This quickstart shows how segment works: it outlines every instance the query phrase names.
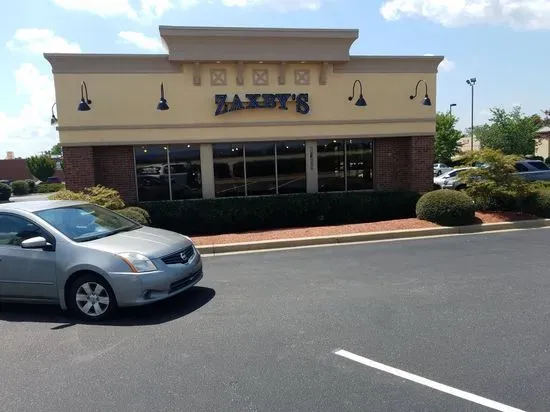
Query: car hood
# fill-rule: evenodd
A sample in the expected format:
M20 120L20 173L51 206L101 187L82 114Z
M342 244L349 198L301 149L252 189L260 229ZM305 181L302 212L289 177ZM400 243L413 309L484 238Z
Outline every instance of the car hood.
M125 252L136 252L144 255L150 258L159 258L183 249L191 245L192 241L185 236L177 233L161 229L147 227L143 227L139 229L127 232L123 232L99 239L83 243L87 247L115 254Z

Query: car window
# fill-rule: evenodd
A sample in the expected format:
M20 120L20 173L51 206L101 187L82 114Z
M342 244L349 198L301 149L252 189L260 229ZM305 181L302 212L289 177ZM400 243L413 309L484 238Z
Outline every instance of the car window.
M529 170L524 164L520 163L516 163L515 166L516 170L519 172L525 172Z
M108 236L125 231L134 230L142 226L126 218L107 209L91 204L80 205L43 210L35 213L41 218L71 239L78 242L83 242Z
M528 164L533 167L539 170L548 170L550 169L544 162L538 161L529 161Z
M23 218L16 216L4 214L0 214L0 246L20 246L23 241L38 236L44 236L44 233L38 226Z
M452 171L454 172L450 172L448 175L448 177L454 177L456 176L458 172L456 171Z

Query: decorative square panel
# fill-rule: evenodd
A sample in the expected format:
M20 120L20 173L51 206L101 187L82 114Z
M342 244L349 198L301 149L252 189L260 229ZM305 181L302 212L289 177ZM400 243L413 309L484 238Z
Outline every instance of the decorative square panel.
M299 69L295 70L295 84L298 85L309 85L310 81L310 71L307 69Z
M253 70L253 84L256 85L268 85L269 83L269 73L268 69L257 69Z
M214 68L210 69L210 77L211 85L214 86L226 86L227 84L227 70L225 69L218 69Z

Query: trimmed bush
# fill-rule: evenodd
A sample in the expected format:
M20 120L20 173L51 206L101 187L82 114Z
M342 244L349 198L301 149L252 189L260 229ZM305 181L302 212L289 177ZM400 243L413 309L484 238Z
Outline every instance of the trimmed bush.
M473 199L463 192L444 189L424 194L419 200L416 206L416 214L419 219L425 220L445 226L456 226L472 224L475 218L475 205Z
M147 225L151 224L149 215L147 211L141 208L137 207L130 207L122 209L115 211L122 215L143 225Z
M26 161L27 167L29 171L32 175L38 179L43 182L47 181L48 177L52 176L55 172L56 162L48 155L38 155L29 157Z
M414 192L348 192L346 193L325 193L208 199L175 201L145 202L139 204L149 212L153 226L174 231L188 235L208 235L226 233L236 233L255 230L359 223L415 217L415 204L420 196Z
M30 191L29 188L27 181L23 180L18 180L11 183L12 190L13 194L17 196L21 196L28 195Z
M550 189L542 189L538 190L528 198L526 200L524 203L524 211L531 214L544 218L550 218Z
M115 189L106 188L106 187L100 185L89 188L85 188L82 192L73 192L69 190L61 190L48 197L52 200L72 200L89 202L113 210L119 210L124 208L125 204L120 195Z
M35 193L36 191L36 185L35 181L31 179L27 179L26 181L28 185L29 189L29 193Z
M54 193L65 189L65 185L61 183L42 183L36 186L36 193Z
M2 183L0 183L0 202L9 201L10 197L11 197L12 191L11 187L9 185Z

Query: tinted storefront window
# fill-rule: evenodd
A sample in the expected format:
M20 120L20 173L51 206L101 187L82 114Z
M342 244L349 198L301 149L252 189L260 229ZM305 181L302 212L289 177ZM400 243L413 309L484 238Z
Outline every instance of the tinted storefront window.
M213 150L215 190L216 197L245 196L244 156L242 144L213 144Z
M318 141L317 152L318 176L318 192L345 191L345 166L344 145L344 141L340 140L323 140Z
M285 142L278 142L276 147L278 184L278 194L302 193L306 193L306 156L305 143L302 141L287 141Z
M261 195L272 195L276 194L275 161L275 147L273 142L255 142L245 144L246 183L248 196Z
M172 191L172 199L176 200L194 198L202 198L201 164L200 163L200 145L192 144L181 144L177 145L169 145L171 187Z
M159 145L149 145L145 146L138 146L134 147L135 153L138 194L139 201L149 201L170 200L168 175L167 172L167 146Z
M373 147L372 140L351 139L353 140L346 140L347 178L347 191L373 189Z

